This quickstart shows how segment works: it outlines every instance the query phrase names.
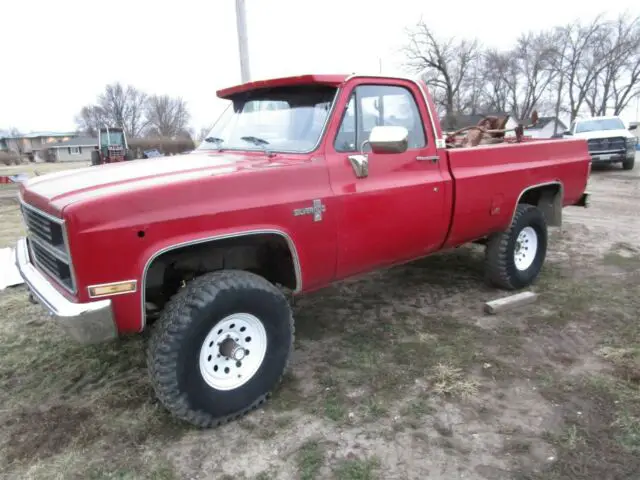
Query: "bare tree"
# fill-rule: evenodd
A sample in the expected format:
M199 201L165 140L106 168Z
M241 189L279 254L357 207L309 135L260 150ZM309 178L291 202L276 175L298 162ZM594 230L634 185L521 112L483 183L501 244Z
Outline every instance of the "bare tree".
M572 121L585 110L594 115L603 115L612 110L615 115L620 114L640 93L640 17L624 13L613 21L607 21L602 13L587 23L577 20L550 30L524 33L518 38L513 48L503 51L492 49L482 50L477 40L441 39L422 21L407 31L408 41L404 49L407 66L420 73L431 89L440 114L444 113L455 122L455 113L469 113L508 112L519 120L529 118L534 110L554 112L556 117L566 112Z
M421 20L413 28L408 30L408 43L403 49L406 57L408 66L417 72L421 73L422 77L432 90L435 103L448 116L452 116L457 113L469 110L474 102L478 100L472 87L479 79L477 66L480 59L480 46L477 40L470 40L450 38L441 40L437 38L432 30Z
M96 104L83 107L76 119L77 126L87 133L95 135L98 129L102 126L123 128L128 137L134 138L140 135L147 125L145 117L145 110L147 95L134 87L130 86L124 86L118 82L105 86L105 91L98 96Z
M530 32L520 36L512 53L513 58L511 67L509 68L510 74L507 78L511 80L509 84L511 96L510 108L513 114L519 119L529 118L535 109L540 109L542 100L556 74L553 66L556 49L553 35L547 32L536 33Z
M614 22L607 22L602 27L605 32L603 36L601 48L604 61L604 68L597 74L585 100L592 115L606 115L609 109L613 109L615 115L619 114L638 93L637 87L640 83L640 17L631 18L624 13Z
M185 101L179 97L171 97L167 95L154 95L148 98L146 113L149 123L148 134L165 137L175 137L180 135L184 136L187 131L188 124L190 117Z
M566 60L567 44L565 41L565 30L561 27L556 27L551 32L552 43L556 46L551 58L551 68L556 72L549 88L554 89L555 95L554 114L556 119L560 119L560 115L563 105L562 100L565 89L565 74L567 61ZM553 135L558 135L558 122L554 122L554 128Z
M205 126L200 128L196 137L196 141L197 143L201 143L207 136L213 127L214 126Z
M602 15L598 15L591 23L583 25L578 21L569 24L562 28L562 40L566 45L563 63L564 70L559 73L565 76L565 83L568 95L568 111L572 121L577 117L582 108L586 103L589 93L596 83L596 79L613 59L606 57L609 50L606 46L607 42L607 29Z
M13 127L8 130L9 135L8 140L8 150L15 153L20 160L24 154L25 148L23 136L19 129Z
M490 49L485 52L483 61L484 79L484 86L483 97L487 110L491 110L497 112L507 112L510 100L508 82L508 77L513 69L513 57L512 52L500 52L494 49Z
M83 107L79 113L75 118L75 123L80 131L92 136L97 136L98 130L101 126L111 124L102 108L96 105L88 105Z

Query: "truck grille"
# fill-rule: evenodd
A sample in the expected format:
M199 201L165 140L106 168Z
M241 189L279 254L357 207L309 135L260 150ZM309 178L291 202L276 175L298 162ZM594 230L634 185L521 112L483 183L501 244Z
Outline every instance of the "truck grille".
M592 139L588 140L588 148L589 152L605 152L626 151L626 141L624 137L613 137L611 138Z
M63 221L48 215L24 203L21 206L23 216L28 233L30 252L35 265L54 278L69 291L75 292L75 284L72 272L70 256L65 234Z

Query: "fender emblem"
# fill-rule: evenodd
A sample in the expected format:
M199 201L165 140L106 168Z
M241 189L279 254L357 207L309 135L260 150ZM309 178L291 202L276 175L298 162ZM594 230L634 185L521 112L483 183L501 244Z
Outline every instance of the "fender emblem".
M311 207L299 208L293 210L293 216L309 215L313 215L315 223L322 220L322 213L326 211L326 207L320 199L314 199Z

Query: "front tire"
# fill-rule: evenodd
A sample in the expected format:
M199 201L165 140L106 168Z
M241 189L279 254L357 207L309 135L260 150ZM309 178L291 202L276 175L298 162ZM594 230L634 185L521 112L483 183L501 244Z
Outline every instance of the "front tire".
M294 329L291 309L283 293L265 279L249 272L226 270L203 275L195 279L183 289L168 303L151 336L148 352L148 365L151 382L159 400L173 415L198 427L211 428L241 417L264 403L280 380L285 370L293 347Z
M633 170L635 163L635 157L631 158L626 160L622 162L622 166L623 170Z
M500 288L511 290L521 289L530 285L536 280L543 266L546 256L548 237L547 223L543 214L537 207L527 204L518 204L511 226L507 231L494 234L488 240L485 255L485 269L488 282Z

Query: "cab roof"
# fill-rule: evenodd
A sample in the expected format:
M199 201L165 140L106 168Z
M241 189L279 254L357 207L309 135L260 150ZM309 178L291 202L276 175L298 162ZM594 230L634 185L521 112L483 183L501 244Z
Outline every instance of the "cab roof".
M288 86L309 85L324 85L338 87L348 78L348 75L326 75L309 74L305 75L284 77L255 81L234 86L219 90L216 93L219 98L226 99L236 94L262 88L267 88Z

